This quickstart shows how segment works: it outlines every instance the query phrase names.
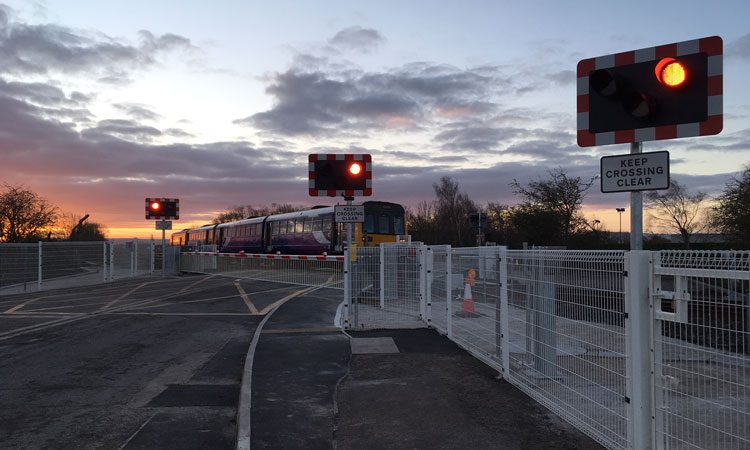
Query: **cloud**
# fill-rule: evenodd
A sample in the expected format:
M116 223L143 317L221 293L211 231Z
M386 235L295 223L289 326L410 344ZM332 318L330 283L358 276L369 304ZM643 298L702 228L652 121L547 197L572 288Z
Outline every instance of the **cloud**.
M160 119L161 115L153 111L144 105L133 103L118 103L113 105L114 108L126 114L136 120L154 121Z
M131 120L113 119L99 121L95 127L89 128L83 131L82 135L89 138L94 139L104 138L106 140L112 136L128 140L132 140L138 142L149 142L154 138L161 136L162 132L154 127L141 125L137 122Z
M414 129L433 120L460 115L480 115L493 110L496 105L485 100L498 83L491 68L485 67L463 70L451 66L425 63L416 63L386 72L363 72L354 70L334 71L312 70L294 67L285 72L273 75L266 92L276 100L273 108L235 121L236 124L250 126L282 136L310 135L315 136L329 136L340 133L357 134L379 129Z
M339 49L352 50L356 50L365 53L369 53L385 42L385 39L379 31L369 28L363 28L359 26L352 26L339 31L329 40L329 44Z
M98 33L51 24L31 25L15 20L9 8L0 8L0 74L11 74L15 75L60 73L71 74L98 74L103 82L121 82L127 79L127 73L136 68L143 68L155 64L157 53L181 49L190 50L195 48L187 38L172 34L156 36L146 31L139 32L141 44L135 45Z
M726 56L729 58L735 58L747 60L750 60L750 33L749 33L742 36L730 43L726 47Z

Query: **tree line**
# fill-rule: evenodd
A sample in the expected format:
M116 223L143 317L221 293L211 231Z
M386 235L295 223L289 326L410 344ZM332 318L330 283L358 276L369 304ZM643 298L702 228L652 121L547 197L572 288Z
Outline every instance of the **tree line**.
M603 230L600 220L585 218L581 211L587 191L592 187L597 177L587 178L569 176L564 170L559 168L548 171L545 177L523 184L514 179L510 185L519 202L512 205L491 202L481 207L460 190L458 183L448 176L442 177L433 187L435 198L418 204L415 208L407 210L407 227L413 239L430 244L449 244L455 246L472 246L478 244L477 235L481 229L470 219L480 211L484 218L481 230L485 241L520 249L525 244L532 246L563 246L569 248L608 248L618 246L621 236ZM695 234L702 232L720 233L732 248L750 248L750 165L738 175L730 179L720 195L712 199L704 192L690 192L683 183L673 179L669 190L645 192L646 221L650 228L680 235L684 248L690 248ZM667 242L651 242L657 246Z
M0 193L0 243L15 243L36 242L42 240L98 241L105 240L104 226L98 223L87 221L89 215L82 216L71 213L64 213L38 194L20 185L14 185L4 184L3 189Z

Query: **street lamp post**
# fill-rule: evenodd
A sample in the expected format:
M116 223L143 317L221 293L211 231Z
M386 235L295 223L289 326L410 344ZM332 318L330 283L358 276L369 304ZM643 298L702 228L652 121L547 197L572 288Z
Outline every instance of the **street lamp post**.
M622 242L622 214L625 210L625 208L621 208L619 207L615 209L619 214L619 239L621 244Z

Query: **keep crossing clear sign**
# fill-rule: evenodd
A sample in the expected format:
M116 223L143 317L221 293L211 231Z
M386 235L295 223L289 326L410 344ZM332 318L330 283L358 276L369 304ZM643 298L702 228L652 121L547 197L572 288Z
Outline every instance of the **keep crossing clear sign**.
M364 205L336 205L334 209L336 223L363 223L365 220Z
M659 190L669 189L670 184L669 161L669 152L665 151L660 152L638 153L601 157L601 192L606 193L636 191Z

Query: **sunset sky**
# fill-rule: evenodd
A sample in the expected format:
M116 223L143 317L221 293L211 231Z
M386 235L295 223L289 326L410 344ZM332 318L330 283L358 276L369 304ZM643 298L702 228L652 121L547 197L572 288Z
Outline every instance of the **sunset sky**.
M431 184L448 174L478 203L518 203L508 184L515 178L524 183L560 166L573 176L597 176L600 156L629 152L628 144L580 149L575 141L575 68L579 59L719 34L724 40L724 131L719 136L644 143L644 151L670 150L672 178L713 195L750 160L750 21L750 4L746 1L611 1L294 1L64 1L11 1L0 5L0 182L30 187L65 212L86 213L107 227L111 238L156 236L152 222L144 221L144 196L180 197L182 217L175 229L203 223L230 205L284 203L307 205L335 202L307 196L307 154L337 152L372 153L374 169L373 198L411 206L434 197ZM615 232L619 223L615 207L629 207L627 194L600 194L597 183L586 198L584 212Z

